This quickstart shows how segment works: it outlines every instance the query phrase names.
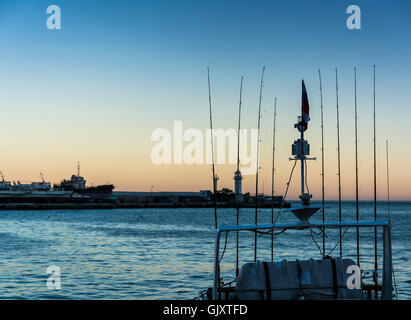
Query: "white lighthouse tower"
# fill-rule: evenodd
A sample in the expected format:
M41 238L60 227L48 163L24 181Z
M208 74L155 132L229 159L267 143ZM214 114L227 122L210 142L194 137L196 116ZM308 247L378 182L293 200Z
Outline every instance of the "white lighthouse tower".
M243 202L242 185L242 179L243 179L240 171L238 170L236 171L235 172L234 180L235 182L235 193L236 201L241 202Z

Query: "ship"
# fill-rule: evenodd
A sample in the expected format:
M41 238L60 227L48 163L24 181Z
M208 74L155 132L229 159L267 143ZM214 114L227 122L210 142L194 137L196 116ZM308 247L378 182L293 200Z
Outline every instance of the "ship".
M1 179L0 184L0 203L83 203L92 201L91 197L85 195L81 195L75 192L51 187L51 183L45 181L43 175L40 173L42 181L29 183L26 184L19 181L11 183L10 181L6 181L1 170L0 173Z
M112 196L112 192L115 186L111 184L100 185L96 186L86 186L86 180L80 174L80 163L78 165L77 175L73 174L69 180L63 179L60 184L54 184L53 189L59 190L70 191L74 192L80 195L88 196L94 200L102 201L103 200L109 200Z

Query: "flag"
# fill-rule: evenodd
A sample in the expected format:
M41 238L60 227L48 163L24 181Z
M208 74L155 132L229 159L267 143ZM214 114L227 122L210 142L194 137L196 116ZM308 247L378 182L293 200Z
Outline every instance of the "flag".
M308 121L310 120L309 115L309 105L307 93L306 88L304 82L304 80L302 80L302 123L304 128L304 132L307 129L308 125Z

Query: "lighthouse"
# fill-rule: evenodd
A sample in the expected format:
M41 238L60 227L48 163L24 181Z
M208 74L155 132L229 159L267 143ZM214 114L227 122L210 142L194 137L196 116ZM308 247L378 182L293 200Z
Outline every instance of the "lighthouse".
M242 176L240 171L238 170L236 171L235 172L234 178L235 184L235 197L236 201L241 202L243 202L242 185Z

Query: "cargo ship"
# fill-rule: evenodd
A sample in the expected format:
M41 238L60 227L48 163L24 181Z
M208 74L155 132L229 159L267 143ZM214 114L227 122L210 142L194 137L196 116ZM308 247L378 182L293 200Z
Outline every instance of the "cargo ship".
M67 179L62 180L60 184L54 184L53 189L59 190L70 191L74 192L80 195L87 196L95 200L110 200L112 196L112 192L114 188L114 185L110 184L86 187L86 181L84 177L80 176L80 166L78 163L78 170L77 175L73 174L70 180L65 180Z

